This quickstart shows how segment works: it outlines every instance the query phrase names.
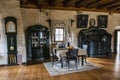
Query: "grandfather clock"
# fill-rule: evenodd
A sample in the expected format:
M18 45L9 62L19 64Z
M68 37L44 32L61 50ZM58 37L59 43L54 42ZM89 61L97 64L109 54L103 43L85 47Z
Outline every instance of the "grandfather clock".
M13 65L17 64L17 42L16 38L17 32L17 27L16 18L12 17L6 17L5 20L5 29L7 37L7 47L8 53L7 51L8 55L8 63L9 65Z

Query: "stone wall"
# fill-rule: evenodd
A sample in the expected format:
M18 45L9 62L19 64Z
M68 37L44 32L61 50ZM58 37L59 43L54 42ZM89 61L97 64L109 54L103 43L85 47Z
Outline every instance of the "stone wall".
M79 28L76 27L77 19L76 15L81 14L88 14L89 16L88 22L88 26L87 28L89 28L89 22L90 18L94 18L96 21L95 27L96 25L97 27L97 16L100 15L108 15L108 24L107 28L102 28L106 30L113 35L112 38L112 44L111 48L115 47L113 46L114 28L119 25L120 25L119 18L120 20L119 14L120 16L120 14L114 13L111 14L103 12L98 12L82 11L73 11L57 10L46 10L42 9L44 10L34 9L21 9L23 17L24 26L24 30L28 27L32 25L39 24L41 24L45 26L49 27L48 23L45 21L50 18L52 20L68 20L73 19L74 21L71 28L72 38L72 45L77 46L78 46L77 41L77 37L80 31L81 30L86 28ZM47 13L48 15L45 14Z
M0 36L1 34L0 41L0 65L4 65L8 63L7 60L7 42L6 38L7 40L5 32L5 27L4 18L10 16L12 16L16 18L17 20L17 42L18 54L22 54L23 58L23 60L21 61L26 62L26 57L25 42L24 37L23 26L22 17L20 7L19 1L15 0L1 0L0 3Z

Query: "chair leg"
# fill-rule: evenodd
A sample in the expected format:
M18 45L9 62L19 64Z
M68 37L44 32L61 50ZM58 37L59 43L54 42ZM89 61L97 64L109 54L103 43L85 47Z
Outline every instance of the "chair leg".
M76 62L76 68L78 68L78 60L76 60L75 64Z
M77 60L73 62L75 62L76 69L78 69L78 61ZM68 61L67 64L68 70L70 70L70 61Z
M85 63L87 63L86 59L86 55L85 58Z
M81 64L83 67L84 63L84 56L82 56L82 62Z
M61 58L60 62L61 64L61 68L63 68L63 61L64 61L62 57Z
M54 56L52 59L52 68L56 60Z
M80 58L78 56L77 61L79 65L80 62Z
M53 57L52 64L52 68L54 64L54 59Z
M66 61L66 65L69 71L70 68L70 64L69 60Z

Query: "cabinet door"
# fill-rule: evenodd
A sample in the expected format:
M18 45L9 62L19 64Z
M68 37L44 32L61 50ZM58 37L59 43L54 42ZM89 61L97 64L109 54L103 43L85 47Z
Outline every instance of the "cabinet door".
M42 60L50 57L49 52L49 37L47 36L50 36L46 34L48 33L44 31L35 31L37 32L33 32L31 33L32 37L31 35L32 43L32 59L38 59Z
M26 31L26 39L27 47L26 45L27 49L27 64L33 64L40 61L45 59L49 57L50 59L49 48L49 31L47 27L39 25L37 25L29 27Z
M39 37L38 32L32 32L31 34L32 44L32 48L35 48L36 46L36 48L40 46L39 43Z

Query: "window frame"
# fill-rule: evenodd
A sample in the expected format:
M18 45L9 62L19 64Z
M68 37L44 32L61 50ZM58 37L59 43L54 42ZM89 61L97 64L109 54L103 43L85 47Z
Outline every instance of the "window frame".
M62 27L56 27L55 30L54 37L54 41L57 42L64 42L64 41L65 37L64 39L65 34L64 33L65 33L65 29ZM63 29L63 36L62 35L63 39L61 40L56 40L56 29ZM60 34L59 33L59 35L60 35Z

